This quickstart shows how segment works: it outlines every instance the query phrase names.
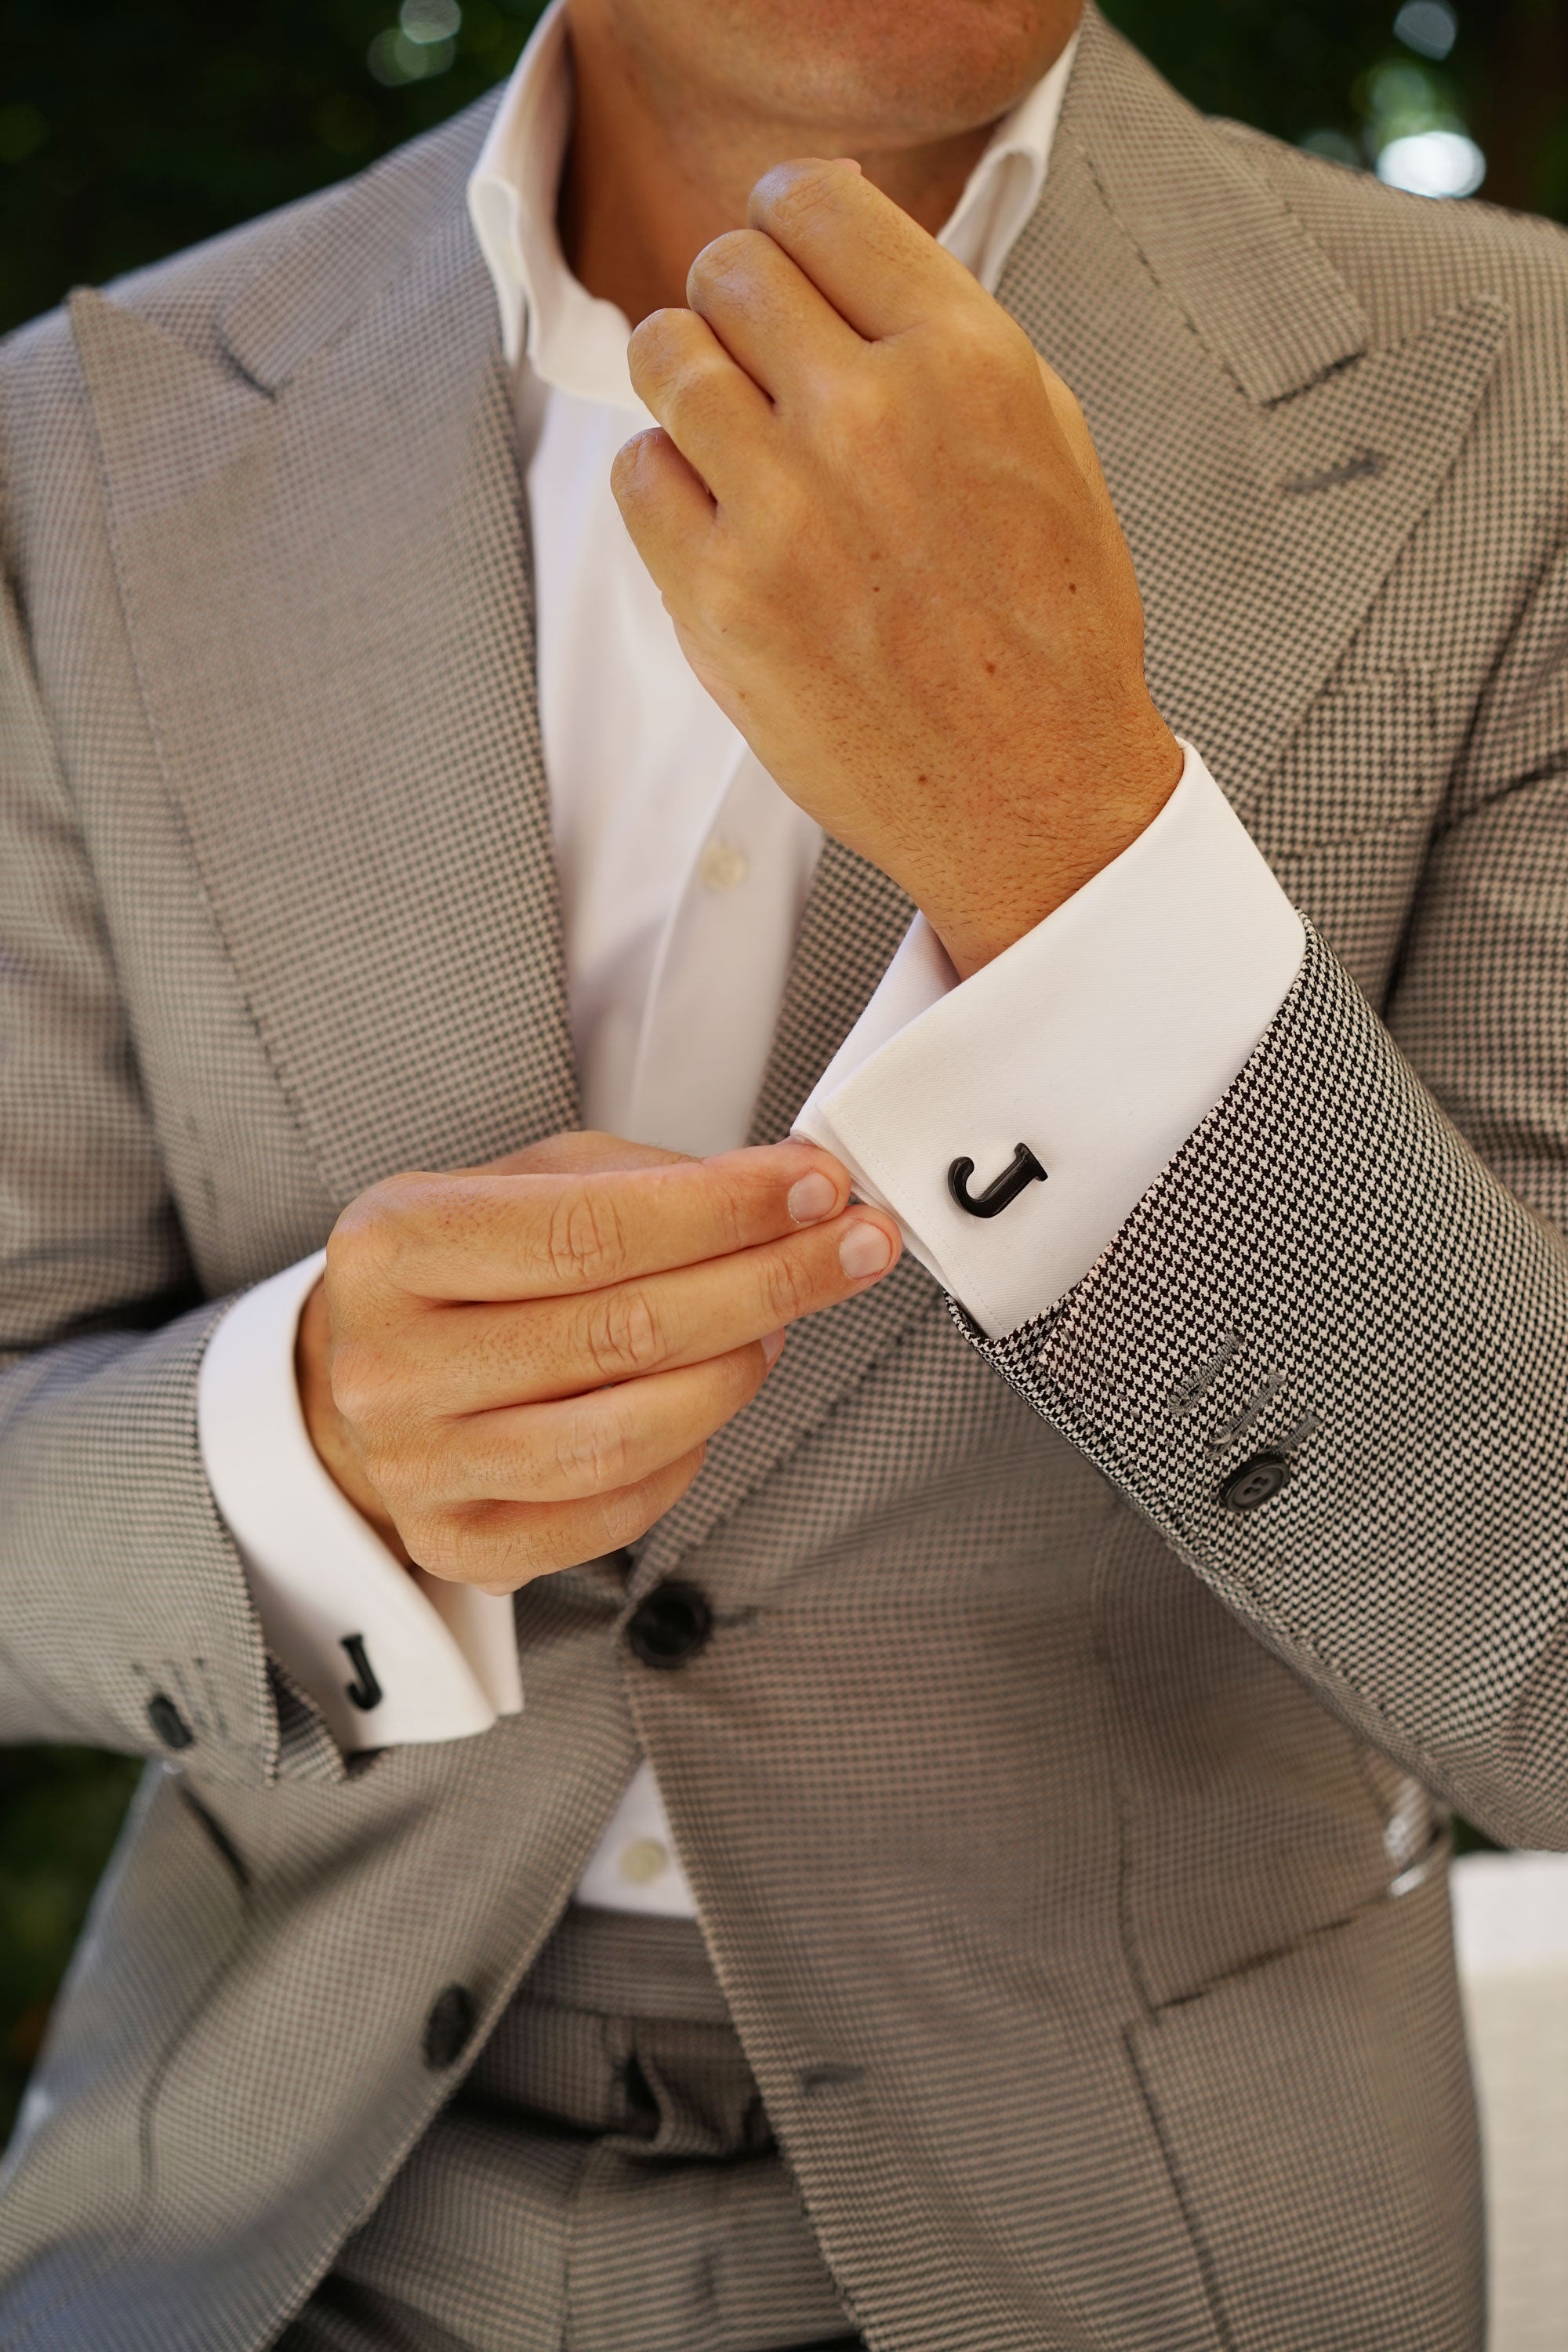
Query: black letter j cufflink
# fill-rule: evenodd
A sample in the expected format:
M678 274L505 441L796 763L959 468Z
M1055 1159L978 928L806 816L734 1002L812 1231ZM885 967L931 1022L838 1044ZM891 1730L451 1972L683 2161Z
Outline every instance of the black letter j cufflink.
M948 1187L954 1201L963 1212L977 1218L991 1218L1002 1213L1031 1182L1047 1181L1047 1172L1026 1144L1017 1144L1013 1160L979 1195L971 1195L967 1184L974 1171L974 1160L965 1156L954 1160L948 1170Z

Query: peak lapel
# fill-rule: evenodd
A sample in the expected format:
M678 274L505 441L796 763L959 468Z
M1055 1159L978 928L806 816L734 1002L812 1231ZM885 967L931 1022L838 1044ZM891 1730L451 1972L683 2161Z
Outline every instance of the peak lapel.
M1041 205L1016 246L998 293L1083 403L1134 558L1146 606L1150 685L1171 724L1195 742L1238 807L1255 800L1452 464L1489 374L1507 319L1489 297L1435 321L1402 348L1374 349L1358 300L1234 138L1205 123L1089 8Z
M575 1107L552 844L537 720L525 511L490 289L459 205L444 204L321 349L300 352L289 288L308 311L332 261L316 237L292 240L237 310L253 351L249 373L96 295L77 298L75 331L100 444L114 556L151 728L216 920L268 1052L339 1200L395 1167L472 1161L574 1121Z

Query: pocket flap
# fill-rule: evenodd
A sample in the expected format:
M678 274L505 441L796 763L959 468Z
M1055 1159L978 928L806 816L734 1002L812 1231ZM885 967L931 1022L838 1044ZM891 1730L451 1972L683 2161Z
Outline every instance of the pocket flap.
M1315 704L1256 803L1243 811L1249 830L1266 854L1281 856L1372 833L1430 814L1440 796L1444 781L1439 760L1435 691L1426 665L1402 663L1375 671L1342 677Z

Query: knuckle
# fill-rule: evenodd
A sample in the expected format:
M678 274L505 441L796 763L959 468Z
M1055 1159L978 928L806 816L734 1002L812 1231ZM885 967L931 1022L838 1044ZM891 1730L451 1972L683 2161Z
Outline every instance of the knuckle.
M430 1573L450 1582L518 1585L548 1569L564 1563L549 1557L549 1545L539 1541L537 1532L513 1507L481 1504L426 1515L405 1525L401 1530L412 1559Z
M893 405L892 389L876 365L861 365L851 368L839 378L833 389L835 420L839 433L856 442L879 443L891 419Z
M628 1414L612 1405L596 1412L574 1412L558 1431L554 1449L554 1469L562 1480L573 1490L596 1494L628 1484L634 1438Z
M384 1437L372 1440L363 1447L363 1465L367 1475L395 1515L431 1508L439 1493L441 1484L437 1454L433 1445L390 1433Z
M571 1188L558 1199L550 1211L544 1238L550 1271L557 1282L569 1289L589 1289L612 1277L625 1257L625 1235L620 1213L612 1192L590 1186Z
M1030 346L1029 355L1039 370L1053 404L1067 415L1083 424L1087 430L1087 418L1080 401L1067 382L1040 361Z
M378 1185L351 1202L339 1216L328 1238L325 1255L329 1291L353 1292L379 1270L386 1246L389 1185Z
M657 427L636 434L618 448L612 461L610 478L613 496L623 507L639 498L647 484L648 446L656 438Z
M372 1212L371 1232L375 1244L383 1249L402 1246L429 1222L437 1208L434 1196L438 1181L424 1171L408 1170L385 1180L365 1198Z
M1013 417L1022 398L1032 409L1038 400L1037 373L1033 352L1025 337L998 333L994 320L965 306L949 315L939 347L941 370L955 392L970 408L1000 417Z
M815 221L829 200L835 184L833 165L813 158L782 163L768 172L757 184L754 201L759 215L784 228Z
M687 284L688 300L700 310L704 297L736 287L752 278L761 256L761 248L768 242L758 231L740 227L721 233L700 250L689 268Z
M342 1213L329 1237L326 1253L328 1287L334 1298L363 1297L389 1290L416 1291L417 1266L435 1232L450 1220L450 1203L443 1200L442 1180L426 1171L409 1171L386 1179L366 1191Z
M325 1252L325 1276L329 1296L340 1296L355 1286L355 1277L368 1249L362 1203L356 1202L342 1213L328 1237Z
M746 1245L748 1224L748 1186L742 1171L716 1169L710 1174L710 1204L722 1254L731 1254Z
M1016 353L996 333L995 323L989 311L978 305L963 302L949 306L942 320L939 349L950 359L957 362L967 372L1015 362Z
M762 588L757 567L746 577L722 564L710 564L705 569L700 584L700 620L709 634L721 638L737 637L748 643L756 624Z
M679 435L683 424L699 423L721 415L729 408L738 382L732 363L721 352L707 351L692 352L670 379L668 389L671 404L668 413Z
M374 1426L384 1418L390 1402L392 1385L386 1359L382 1349L366 1339L350 1337L341 1339L332 1349L330 1367L330 1386L334 1405L346 1422L361 1431Z
M595 1300L585 1319L584 1344L588 1361L603 1379L611 1380L652 1369L661 1359L664 1348L658 1318L643 1290L621 1286Z
M761 560L771 583L790 593L796 591L809 562L815 560L822 522L820 492L816 483L785 476L778 479L772 488L764 530L759 532Z
M671 363L685 345L687 331L683 323L684 314L676 308L665 308L651 312L634 329L627 346L628 362L636 369L661 369Z
M410 1513L400 1523L400 1531L412 1559L429 1573L448 1581L480 1580L484 1571L468 1521L461 1514L443 1513Z
M671 1492L668 1474L608 1493L597 1500L595 1546L598 1551L614 1551L638 1538L668 1507L677 1493L682 1492L697 1475L705 1448L699 1448L689 1460L679 1486Z

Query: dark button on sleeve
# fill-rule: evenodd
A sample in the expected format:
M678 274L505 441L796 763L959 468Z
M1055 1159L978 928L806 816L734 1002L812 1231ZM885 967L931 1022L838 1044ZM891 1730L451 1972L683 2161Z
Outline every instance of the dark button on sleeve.
M1249 1511L1275 1497L1292 1475L1292 1465L1285 1455L1277 1452L1265 1452L1252 1457L1226 1478L1220 1491L1221 1502L1234 1511Z
M154 1735L165 1747L176 1751L186 1749L194 1744L195 1736L174 1700L166 1693L157 1692L147 1702L146 1714Z
M668 1580L653 1589L634 1611L626 1628L626 1639L635 1656L647 1667L667 1671L682 1665L704 1648L712 1631L712 1609L700 1587L681 1580Z
M478 2013L472 1994L463 1985L455 1983L446 1987L437 1998L426 2019L423 2040L423 2053L426 2064L433 2070L441 2071L452 2064L466 2047L474 2030Z

